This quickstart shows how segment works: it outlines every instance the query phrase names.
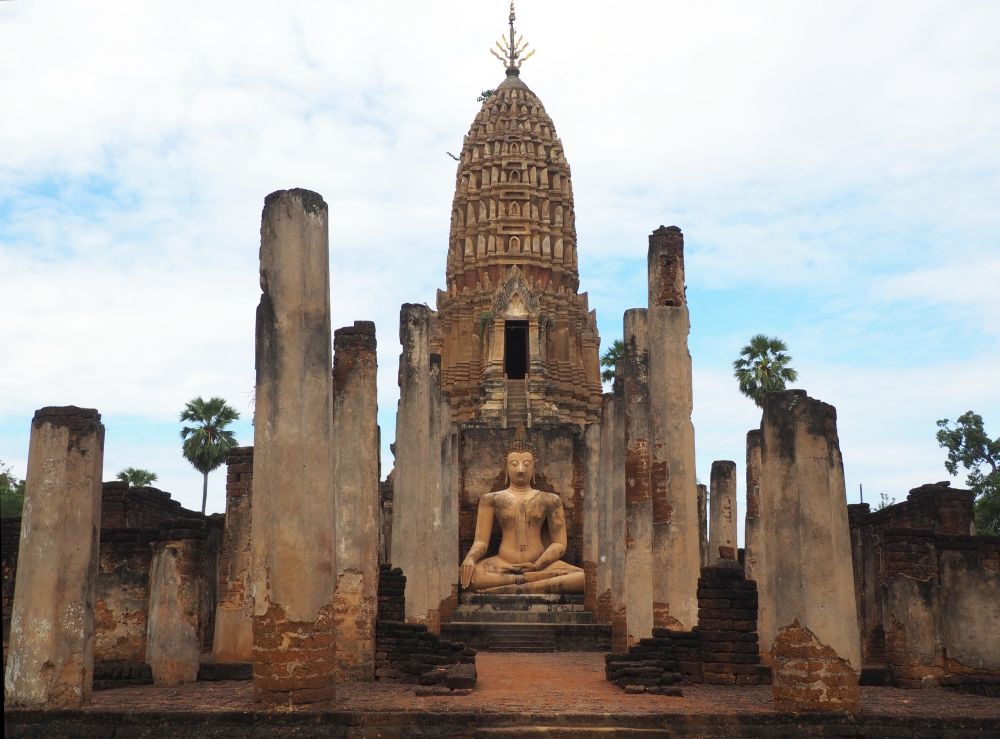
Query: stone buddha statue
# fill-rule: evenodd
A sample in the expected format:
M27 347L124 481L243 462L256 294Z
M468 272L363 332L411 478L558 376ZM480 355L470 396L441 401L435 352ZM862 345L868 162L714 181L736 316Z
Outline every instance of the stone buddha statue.
M461 565L460 581L463 588L482 593L582 593L584 589L584 570L560 559L568 546L563 503L558 495L532 488L536 460L533 448L525 441L515 441L506 454L506 469L510 486L503 490L484 494L479 502L474 542ZM501 528L502 536L498 554L484 559L491 536L494 518ZM546 546L542 539L542 528L547 520L550 543Z

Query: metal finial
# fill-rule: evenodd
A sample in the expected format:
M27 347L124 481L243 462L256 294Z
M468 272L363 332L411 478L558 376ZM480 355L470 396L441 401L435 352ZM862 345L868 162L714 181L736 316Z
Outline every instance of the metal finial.
M514 26L516 17L513 0L510 5L509 22L509 39L502 38L495 43L502 54L491 48L490 52L506 66L507 76L518 76L521 64L535 53L534 49L524 54L528 45L523 40L523 36L517 38Z

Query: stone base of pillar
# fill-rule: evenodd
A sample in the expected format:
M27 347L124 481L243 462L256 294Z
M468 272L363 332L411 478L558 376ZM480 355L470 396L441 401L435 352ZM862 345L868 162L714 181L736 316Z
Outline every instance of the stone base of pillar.
M810 630L796 621L778 630L771 652L772 681L775 706L779 711L810 712L820 711L856 713L860 707L859 674L829 646L822 644Z
M329 605L323 607L314 622L294 622L287 619L281 606L272 605L265 615L254 617L254 659L253 666L255 702L280 705L318 703L332 700L335 696L334 676L336 668L333 607Z

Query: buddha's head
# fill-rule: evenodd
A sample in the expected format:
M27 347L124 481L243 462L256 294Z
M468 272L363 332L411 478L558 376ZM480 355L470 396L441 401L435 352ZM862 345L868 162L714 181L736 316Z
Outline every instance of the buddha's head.
M506 457L506 470L509 482L515 486L522 487L527 486L533 482L535 466L535 458L533 452L529 451L509 451Z

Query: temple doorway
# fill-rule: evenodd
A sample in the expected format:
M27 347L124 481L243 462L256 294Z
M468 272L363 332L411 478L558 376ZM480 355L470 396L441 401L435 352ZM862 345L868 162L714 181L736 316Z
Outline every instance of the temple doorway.
M525 378L528 366L528 322L524 320L505 320L504 370L508 379L520 380Z

